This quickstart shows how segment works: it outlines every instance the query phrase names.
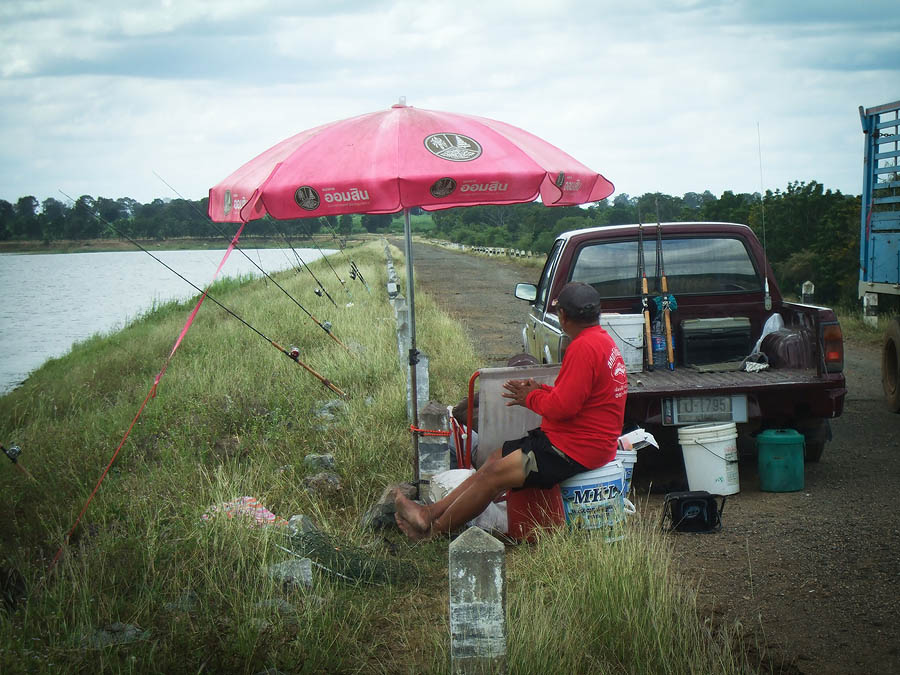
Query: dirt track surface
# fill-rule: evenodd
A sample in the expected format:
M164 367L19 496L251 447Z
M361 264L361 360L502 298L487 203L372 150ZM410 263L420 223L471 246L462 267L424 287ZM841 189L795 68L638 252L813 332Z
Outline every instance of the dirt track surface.
M760 492L755 457L743 457L740 466L740 492L726 500L722 531L715 534L672 534L681 569L699 583L701 600L707 611L724 620L740 619L749 643L763 639L767 647L765 669L784 673L900 673L900 495L900 415L888 413L881 400L880 352L870 347L849 342L845 346L845 370L849 390L843 416L832 422L833 439L820 462L806 466L804 491L786 493ZM512 296L515 282L536 282L541 270L418 244L414 248L417 290L430 294L442 308L462 322L487 365L504 365L507 357L521 351L520 331L528 306ZM654 467L640 455L634 478L640 508L659 513L663 497L658 487L684 474L678 445L662 449L667 462Z

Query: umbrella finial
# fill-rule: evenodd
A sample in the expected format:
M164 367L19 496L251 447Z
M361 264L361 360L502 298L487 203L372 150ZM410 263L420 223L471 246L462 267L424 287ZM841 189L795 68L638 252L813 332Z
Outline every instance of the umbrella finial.
M406 96L400 96L397 104L391 106L395 108L400 107L406 107Z

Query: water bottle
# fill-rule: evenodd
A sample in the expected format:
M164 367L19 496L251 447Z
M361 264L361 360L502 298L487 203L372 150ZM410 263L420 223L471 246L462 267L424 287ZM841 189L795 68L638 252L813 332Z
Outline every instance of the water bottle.
M653 358L654 367L665 366L667 362L667 352L665 342L665 337L660 319L656 319L652 324L651 335Z

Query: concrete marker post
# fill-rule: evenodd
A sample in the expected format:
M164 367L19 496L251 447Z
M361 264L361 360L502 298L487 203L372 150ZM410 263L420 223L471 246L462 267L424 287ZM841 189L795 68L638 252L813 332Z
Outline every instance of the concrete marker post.
M450 469L449 436L421 436L418 447L420 479L430 481L433 476ZM449 432L449 415L446 407L435 401L430 401L424 406L419 408L420 422L421 428L431 431Z
M452 673L507 673L505 552L503 544L480 528L471 527L449 545L450 649Z

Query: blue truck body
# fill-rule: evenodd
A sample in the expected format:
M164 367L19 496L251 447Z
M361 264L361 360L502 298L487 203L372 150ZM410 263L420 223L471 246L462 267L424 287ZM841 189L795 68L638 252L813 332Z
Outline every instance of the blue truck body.
M859 112L864 138L864 166L861 205L859 277L858 294L863 301L865 320L872 325L877 325L879 306L897 306L897 298L900 294L900 100L866 109L860 106ZM882 355L882 382L888 408L900 413L900 320L895 316L888 324L884 337ZM878 300L883 296L895 296L890 303Z
M898 161L900 157L900 101L867 109L860 107L859 111L865 139L860 241L859 295L863 298L865 293L900 295L900 179Z

